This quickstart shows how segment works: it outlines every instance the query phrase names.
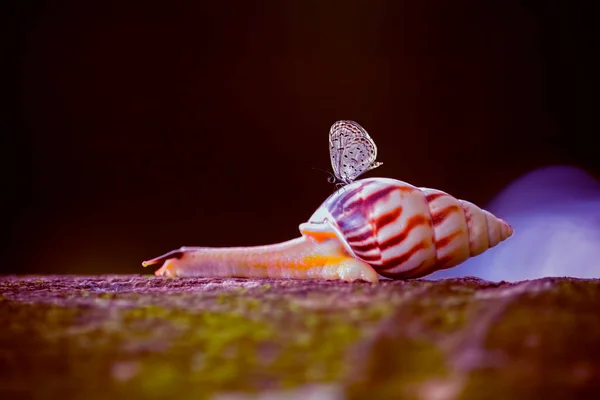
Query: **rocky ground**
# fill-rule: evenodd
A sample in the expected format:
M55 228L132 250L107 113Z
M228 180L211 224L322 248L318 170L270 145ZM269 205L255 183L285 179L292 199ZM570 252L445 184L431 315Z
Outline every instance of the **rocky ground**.
M227 279L171 279L140 275L115 275L107 276L0 276L0 399L26 398L37 399L156 398L234 400L259 399L444 399L592 398L600 393L600 280L552 278L509 284L470 279L383 281L377 284L312 281Z

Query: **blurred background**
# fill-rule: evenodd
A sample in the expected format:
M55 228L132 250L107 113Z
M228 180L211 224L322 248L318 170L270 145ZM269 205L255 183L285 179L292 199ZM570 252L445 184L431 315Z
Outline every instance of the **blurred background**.
M385 176L440 189L483 206L511 182L534 168L552 164L574 165L596 177L600 175L599 149L592 141L599 128L592 121L591 12L572 2L515 1L491 2L469 1L377 2L341 1L205 2L175 0L169 2L9 0L5 5L4 36L10 43L2 62L12 69L6 76L9 100L1 139L4 207L1 273L150 273L140 262L181 246L230 246L274 243L298 236L298 228L334 189L323 170L330 171L327 130L338 119L353 119L365 127L377 144L383 166L364 176Z

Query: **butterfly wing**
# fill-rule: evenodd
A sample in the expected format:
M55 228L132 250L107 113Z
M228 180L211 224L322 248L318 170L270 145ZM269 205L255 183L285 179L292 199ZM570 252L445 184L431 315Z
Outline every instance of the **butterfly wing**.
M368 168L364 172L374 169L382 165L384 163L376 161L377 155L377 148L375 143L371 137L367 133L364 139L365 141L365 148L367 149L368 157L368 162L367 160Z
M382 163L377 163L374 161L376 156L376 150L372 141L368 137L355 137L346 147L346 153L343 155L344 167L349 178L353 180L368 170L378 167Z
M351 182L352 170L348 163L348 146L355 138L363 135L366 131L359 125L352 121L341 120L336 122L331 126L329 135L330 147L330 152L332 167L335 175L337 179L346 183Z
M377 167L383 163L375 162L377 155L377 149L375 144L365 129L357 123L353 121L342 120L333 124L330 130L330 155L335 177L346 184L351 182L364 172Z

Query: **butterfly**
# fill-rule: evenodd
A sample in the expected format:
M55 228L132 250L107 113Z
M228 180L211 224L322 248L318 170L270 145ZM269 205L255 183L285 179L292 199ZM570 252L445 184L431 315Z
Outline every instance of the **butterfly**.
M374 142L365 129L356 122L347 120L341 120L334 123L330 128L329 137L331 163L333 168L335 180L339 181L338 186L342 186L350 183L363 173L378 167L384 163L375 161L377 156L377 148ZM336 181L328 180L332 183Z

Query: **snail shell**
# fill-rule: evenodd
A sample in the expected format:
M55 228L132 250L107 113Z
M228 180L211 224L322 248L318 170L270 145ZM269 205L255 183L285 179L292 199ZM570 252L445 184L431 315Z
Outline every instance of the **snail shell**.
M317 232L333 231L347 251L355 257L371 265L379 275L395 279L423 277L437 270L456 266L470 257L475 256L496 245L512 235L513 231L510 225L490 213L467 201L457 199L443 191L427 188L419 188L402 181L386 178L367 178L347 185L330 196L310 218L308 222L300 225L300 230L305 236Z
M341 188L329 197L300 228L302 236L285 242L261 246L216 248L200 247L183 247L142 263L144 266L164 262L163 266L154 274L175 277L208 277L221 276L311 279L340 279L348 281L359 279L375 282L381 276L396 279L418 278L438 270L452 267L495 246L512 235L513 231L509 224L467 201L459 200L440 190L416 187L405 182L387 178L369 178L355 181Z

